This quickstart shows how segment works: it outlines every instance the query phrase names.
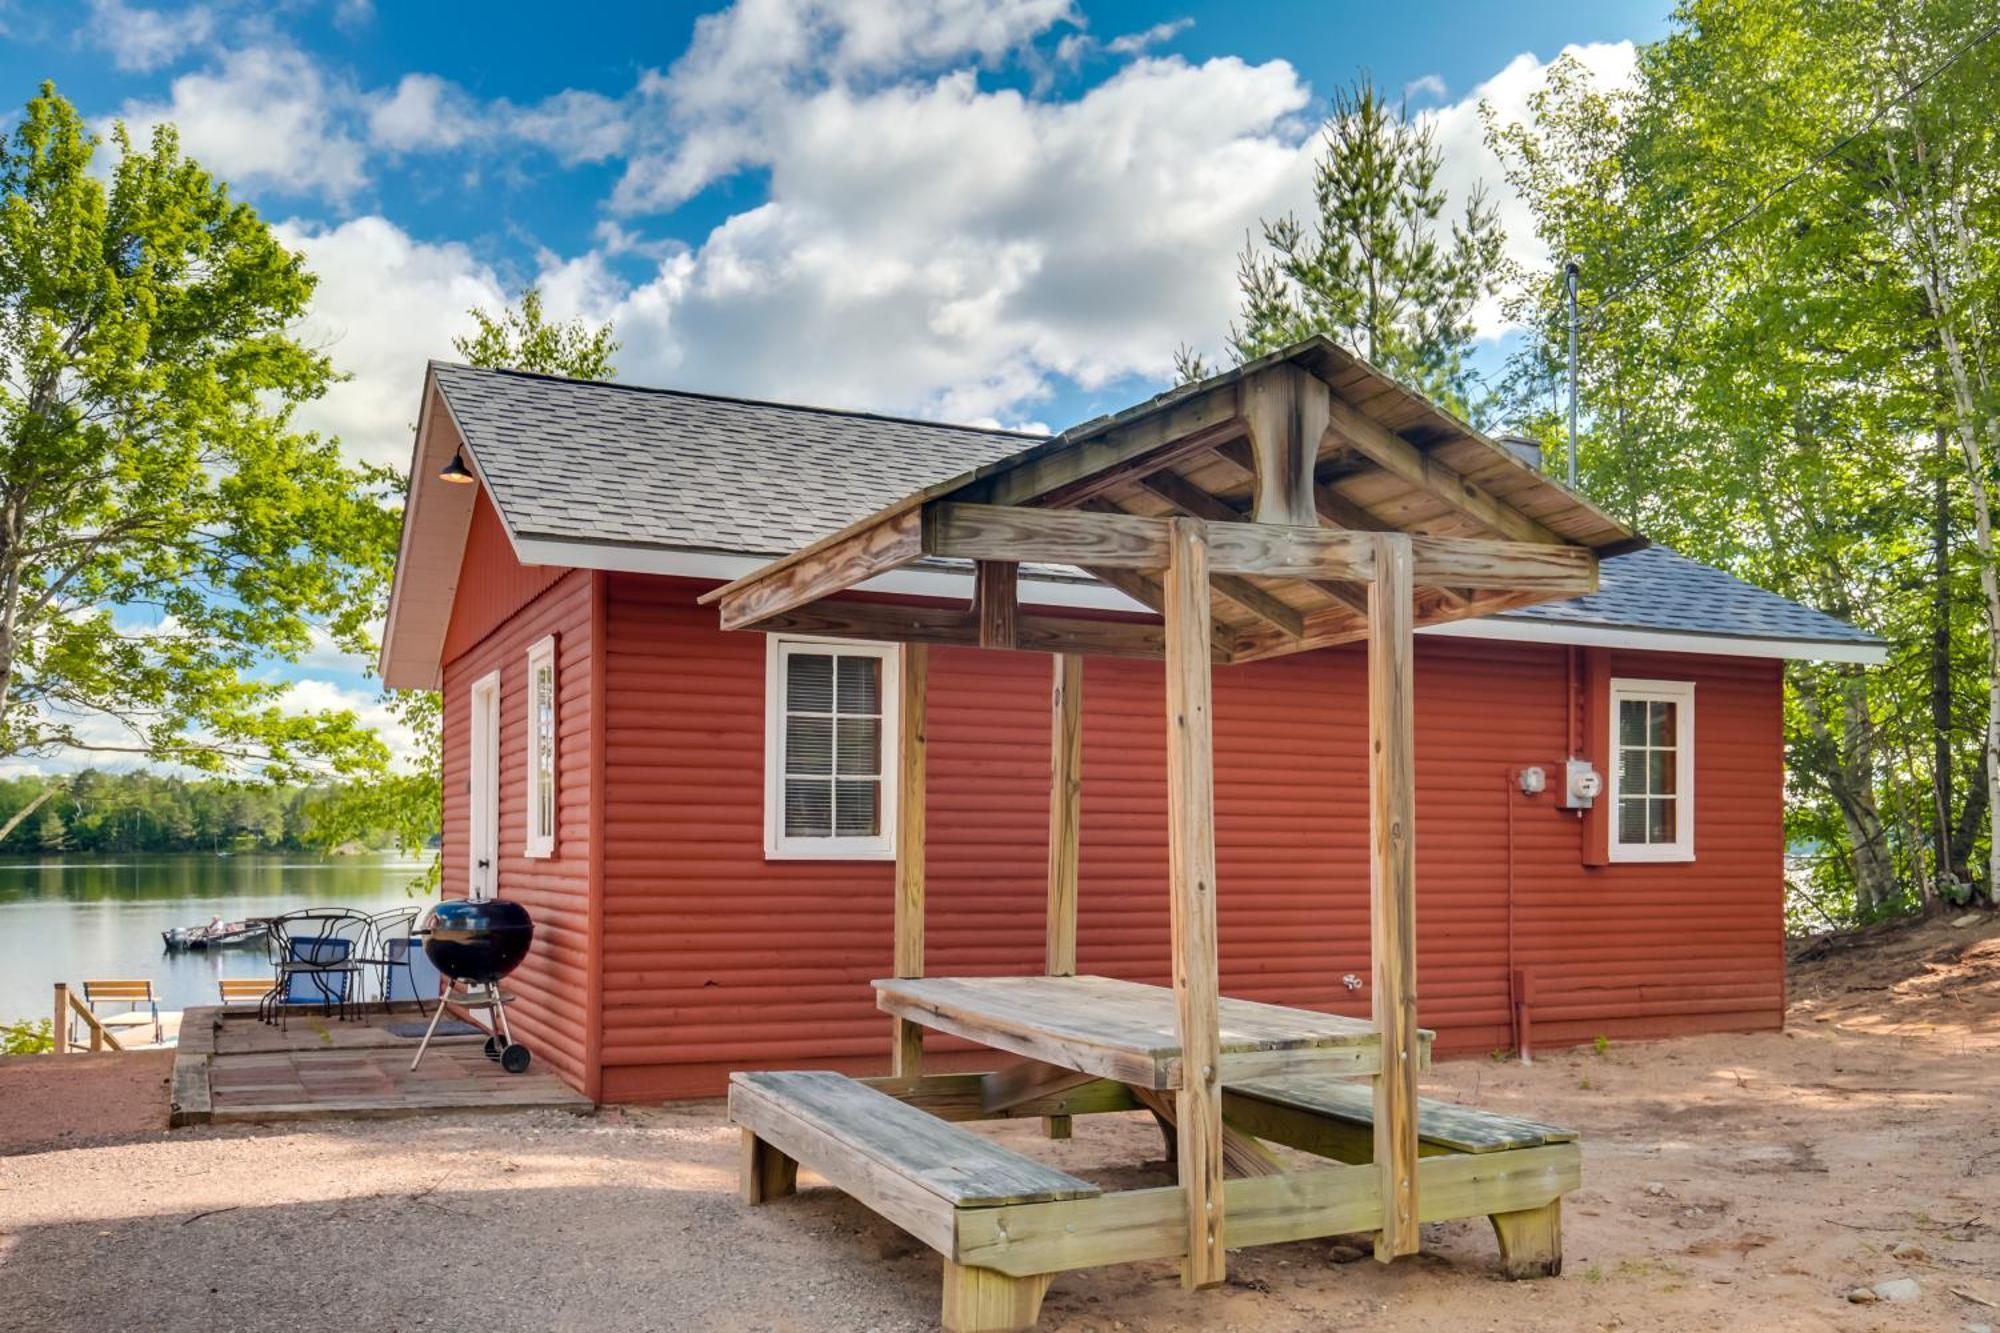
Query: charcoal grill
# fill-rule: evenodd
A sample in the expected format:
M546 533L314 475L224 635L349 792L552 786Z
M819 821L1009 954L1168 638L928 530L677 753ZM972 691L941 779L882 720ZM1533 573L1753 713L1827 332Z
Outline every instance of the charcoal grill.
M410 1067L416 1070L448 1004L470 1011L484 1010L490 1015L484 1052L510 1073L523 1073L532 1062L529 1047L513 1040L505 1009L513 997L501 989L501 980L517 968L529 952L535 934L532 920L525 908L507 899L449 899L429 909L415 930L431 963L447 978L447 987Z

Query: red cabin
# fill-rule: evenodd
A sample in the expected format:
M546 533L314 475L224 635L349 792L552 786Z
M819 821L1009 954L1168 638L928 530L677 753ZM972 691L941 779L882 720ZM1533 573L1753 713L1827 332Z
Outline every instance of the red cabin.
M893 971L898 653L857 623L929 638L926 953L937 974L1040 972L1049 853L1050 651L1061 635L1153 624L1143 582L1033 564L1018 569L1019 652L978 652L972 565L929 556L896 564L840 598L852 615L794 615L772 633L726 633L702 596L929 487L1154 433L1172 447L1091 508L1229 522L1260 502L1238 370L1054 437L433 363L426 380L381 672L390 686L444 691L443 890L518 899L537 919L537 949L513 980L519 1034L568 1081L599 1101L718 1095L732 1069L812 1066L871 1074L888 1066L891 1031L869 984ZM1324 527L1580 544L1597 556L1598 591L1564 600L1490 599L1447 586L1420 589L1415 679L1418 1018L1447 1053L1781 1025L1784 1008L1782 675L1786 659L1879 662L1885 648L1860 630L1658 547L1646 547L1522 460L1322 340L1267 360L1328 386L1334 413L1312 467L1315 514ZM1220 975L1225 994L1366 1017L1370 1008L1366 654L1342 634L1345 592L1217 578L1214 762ZM1087 972L1160 984L1168 971L1165 738L1160 661L1112 654L1084 667L1076 954ZM476 484L439 479L457 456Z

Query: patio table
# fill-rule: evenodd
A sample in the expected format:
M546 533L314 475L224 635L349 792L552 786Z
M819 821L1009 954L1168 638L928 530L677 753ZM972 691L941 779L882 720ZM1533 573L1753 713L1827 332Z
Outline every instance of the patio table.
M1163 1090L1181 1087L1183 1070L1173 991L1168 988L1101 976L1005 976L1001 977L888 979L874 981L880 1009L917 1024L1047 1064L1144 1088ZM1363 1020L1224 996L1218 1002L1222 1084L1314 1070L1335 1077L1369 1075L1380 1068L1380 1039L1373 1025ZM1426 1060L1432 1033L1424 1032Z

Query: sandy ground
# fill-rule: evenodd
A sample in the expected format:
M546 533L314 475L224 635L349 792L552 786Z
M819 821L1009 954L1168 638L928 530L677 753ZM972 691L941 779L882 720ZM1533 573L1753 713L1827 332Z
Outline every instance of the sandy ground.
M1425 1091L1579 1127L1586 1146L1586 1185L1569 1199L1565 1276L1526 1284L1496 1279L1492 1235L1482 1222L1426 1228L1426 1254L1390 1267L1340 1261L1332 1241L1237 1251L1224 1291L1184 1294L1165 1263L1062 1275L1045 1304L1044 1329L1315 1330L1366 1322L1370 1329L1960 1329L1999 1317L2000 1242L2000 921L1954 931L1942 922L1834 953L1799 969L1790 1031L1563 1052L1526 1067L1473 1060L1440 1065ZM0 1329L256 1330L321 1326L522 1330L905 1330L932 1327L938 1298L937 1258L858 1205L822 1188L752 1211L734 1197L735 1136L714 1103L573 1117L551 1113L162 1133L126 1116L0 1159ZM1165 1183L1157 1134L1134 1116L1079 1120L1075 1141L1047 1144L1022 1125L995 1136L1107 1184ZM1921 1287L1913 1303L1854 1306L1844 1296L1853 1287L1907 1275ZM15 1121L21 1088L0 1074L0 1121ZM110 1106L93 1092L72 1118L87 1120ZM31 1117L45 1123L65 1115L39 1099Z

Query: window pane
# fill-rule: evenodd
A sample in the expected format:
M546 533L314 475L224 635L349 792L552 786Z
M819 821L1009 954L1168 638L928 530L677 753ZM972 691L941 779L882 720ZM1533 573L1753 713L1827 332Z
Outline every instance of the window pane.
M1668 795L1677 793L1676 776L1676 752L1669 749L1649 751L1647 755L1647 783L1646 790L1655 795Z
M1622 795L1639 795L1647 792L1647 751L1643 749L1621 749L1619 753L1619 790Z
M830 774L833 769L833 719L826 717L808 717L790 716L785 719L786 737L785 773L811 775Z
M537 832L540 836L552 838L555 830L555 817L554 784L550 775L544 775L538 783L537 802Z
M1645 743L1646 733L1646 702L1638 700L1621 700L1619 706L1619 733L1621 745L1641 745Z
M838 719L837 771L841 774L874 776L880 773L881 723L880 718L851 718L843 716Z
M1675 841L1676 801L1672 798L1652 799L1649 803L1650 816L1647 842L1659 844L1669 844Z
M785 832L787 836L825 837L832 834L832 785L830 781L788 779L785 784Z
M838 711L844 714L879 714L881 710L880 672L881 660L876 656L842 656L838 661Z
M832 712L832 683L834 660L832 656L823 654L790 653L787 657L786 694L785 707L788 712Z
M1671 746L1675 744L1675 734L1674 717L1676 706L1671 702L1653 701L1650 706L1650 730L1649 743L1655 746Z
M1647 802L1644 798L1621 798L1619 805L1618 839L1621 843L1640 844L1646 841L1647 814L1646 810Z
M839 836L873 836L881 833L879 804L879 783L874 781L841 781L836 783L837 791L835 833Z

